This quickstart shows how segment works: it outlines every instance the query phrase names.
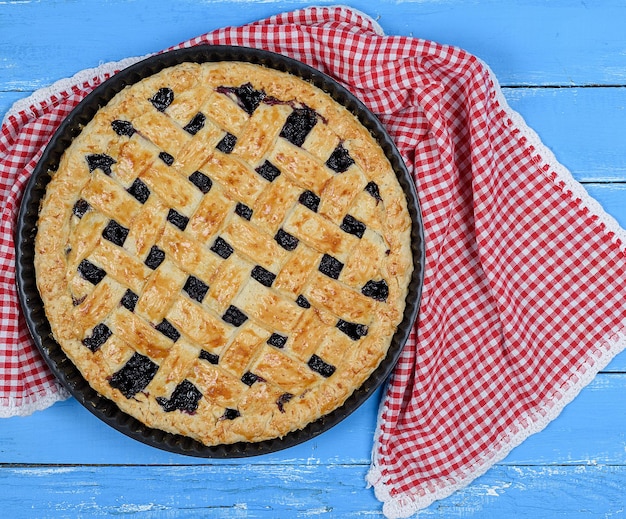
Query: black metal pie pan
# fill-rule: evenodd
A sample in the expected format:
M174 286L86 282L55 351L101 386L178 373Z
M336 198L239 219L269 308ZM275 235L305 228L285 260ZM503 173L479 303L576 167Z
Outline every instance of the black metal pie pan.
M81 404L101 420L120 432L143 443L174 453L207 458L238 458L271 453L299 444L328 430L356 410L388 377L396 363L416 318L421 294L424 268L424 241L422 219L414 183L396 147L380 122L354 95L327 75L296 60L271 52L243 47L202 45L151 56L124 69L96 88L75 108L59 127L44 152L24 192L16 229L16 263L18 292L26 322L37 346L52 371L60 381ZM414 261L414 270L410 284L403 319L394 336L386 357L365 383L348 398L344 405L300 430L290 433L284 437L255 443L242 442L228 445L206 446L188 437L164 432L147 426L119 409L116 404L93 390L53 337L36 285L34 263L34 248L39 208L50 178L49 172L57 169L63 152L102 106L106 105L116 94L126 87L169 67L185 62L214 62L218 61L237 61L250 62L296 75L320 88L353 113L374 136L390 161L404 190L413 224L412 233L412 249Z

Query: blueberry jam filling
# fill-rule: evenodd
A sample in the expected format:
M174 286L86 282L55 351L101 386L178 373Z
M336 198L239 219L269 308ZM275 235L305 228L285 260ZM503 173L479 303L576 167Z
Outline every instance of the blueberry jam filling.
M81 198L81 199L77 200L73 207L73 214L77 216L78 218L82 218L85 214L90 208L90 207L89 203L85 200Z
M249 221L252 217L253 211L251 208L246 205L242 203L237 203L235 210L235 213L241 217Z
M153 105L158 111L163 112L170 106L174 99L174 94L173 90L167 87L159 89L153 96L150 100Z
M191 182L204 194L208 193L212 187L212 182L210 178L200 171L196 171L188 177Z
M225 322L234 326L237 327L241 326L248 318L247 315L237 308L231 304L228 308L223 315L222 318Z
M146 184L138 178L133 181L133 183L127 190L127 192L142 204L145 204L151 194L150 190Z
M279 229L276 234L274 238L277 243L283 248L288 251L293 251L297 246L299 242L298 238L288 233L282 229Z
M358 238L362 238L362 237L365 232L366 228L365 224L351 216L352 215L347 214L344 218L340 227L344 232L357 236Z
M194 135L198 132L204 127L206 120L206 116L199 111L183 129L190 134Z
M224 413L220 418L220 420L233 420L239 417L240 416L240 412L238 410L230 408L226 408Z
M89 261L85 259L81 261L78 267L78 271L81 276L88 281L94 285L97 285L106 276L106 272L103 268L98 267Z
M362 337L366 336L368 332L368 327L362 324L352 323L340 319L337 324L336 327L341 331L347 335L353 340L358 340Z
M209 289L208 285L199 279L194 276L190 275L187 279L183 288L190 298L195 300L201 303Z
M128 288L125 293L120 302L122 306L129 310L131 312L133 312L135 308L139 298L140 297Z
M213 353L211 353L205 350L201 350L199 356L200 359L205 360L211 364L216 365L219 363L219 356Z
M251 273L251 277L263 285L267 287L271 287L276 277L276 275L262 267L257 265L252 269Z
M365 191L369 193L377 202L381 202L382 200L379 190L378 186L375 182L371 181L364 187Z
M100 323L93 328L91 336L87 337L82 340L82 344L89 348L92 352L96 352L108 339L112 334L111 330L104 323Z
M257 173L270 182L274 181L281 173L277 167L267 160L255 169Z
M296 146L302 146L307 136L310 132L317 122L317 113L308 107L294 109L287 119L280 133L280 137L283 137Z
M169 222L178 228L182 231L184 231L189 221L189 218L173 209L170 209L168 213L167 220Z
M253 89L252 83L247 83L238 87L229 87L221 86L216 89L217 92L228 95L230 94L234 94L237 104L251 116L266 96L266 92Z
M111 124L113 131L120 136L124 136L131 137L136 131L133 126L131 122L123 120L114 120Z
M155 328L164 335L170 339L175 343L180 337L180 333L167 319L163 319Z
M109 385L118 390L128 399L132 398L146 387L157 373L159 366L150 360L149 358L138 353L134 353L127 363L118 371L111 376L109 380Z
M319 271L333 279L338 279L344 264L335 258L325 253L320 262Z
M162 262L164 261L165 257L165 252L156 246L154 244L151 249L144 263L147 266L153 270L159 267Z
M272 335L268 338L267 343L277 348L282 349L285 345L287 341L287 337L276 333L272 333Z
M112 174L112 165L116 163L115 159L106 154L90 154L85 157L87 162L89 171L90 173L96 170L96 169L100 169L103 173L109 176Z
M320 198L311 191L307 190L302 193L299 198L299 203L300 203L312 211L317 213L319 206L320 202Z
M297 299L296 300L296 304L301 307L307 309L311 307L310 303L303 295L299 295Z
M170 154L164 151L159 153L159 157L167 166L171 166L172 165L174 161L174 157Z
M214 252L224 259L227 259L234 251L231 245L222 238L218 237L215 241L213 245L211 246L210 250Z
M326 162L326 166L338 173L342 173L346 171L354 162L347 149L343 147L340 143L335 149Z
M165 412L171 412L175 410L191 414L195 413L198 407L198 403L202 396L202 394L194 384L185 379L181 383L177 385L169 399L162 397L157 397L156 400L159 405L160 404Z
M326 378L330 377L335 371L336 367L323 361L319 356L313 354L307 363L310 369L318 373L322 376Z
M293 397L294 395L290 393L284 393L277 399L276 404L280 412L283 413L285 412L284 405L290 401Z
M388 297L389 293L389 288L385 280L383 279L379 281L372 280L368 281L363 287L361 291L363 295L367 296L379 301L386 301Z
M237 137L231 133L227 133L220 141L217 145L216 148L220 151L224 153L228 154L232 152L235 146L237 141Z
M129 233L129 229L124 227L114 220L110 220L102 232L102 237L107 240L121 247L124 243Z
M255 382L263 382L264 380L263 378L253 373L248 371L241 377L241 381L248 386L252 386Z

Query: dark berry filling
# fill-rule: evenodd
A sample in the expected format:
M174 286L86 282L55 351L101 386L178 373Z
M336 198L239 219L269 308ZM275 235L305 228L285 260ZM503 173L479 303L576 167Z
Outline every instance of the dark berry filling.
M374 198L379 202L382 201L381 195L380 194L378 185L375 182L371 181L365 187L365 191L367 192Z
M284 405L290 401L293 397L294 395L290 393L284 393L277 399L276 404L280 412L283 413L285 412Z
M120 136L124 136L131 137L136 131L133 126L131 122L123 120L114 120L111 124L112 128L116 134Z
M235 213L241 217L249 221L252 217L253 211L251 208L246 205L242 203L237 203L235 210Z
M159 157L167 166L171 166L172 165L174 161L174 157L170 154L164 151L159 153Z
M340 319L337 324L336 327L341 331L347 335L353 340L358 340L362 337L366 336L368 332L368 327L362 324L352 323Z
M206 116L199 111L183 129L190 134L194 135L204 127L206 120Z
M339 144L328 159L326 165L331 169L338 173L342 173L346 171L354 162L347 149L342 146L344 145Z
M257 173L270 182L274 181L281 173L277 167L267 160L255 169Z
M222 420L233 420L239 417L240 416L240 412L238 410L230 408L226 408L224 414L219 418Z
M162 407L165 412L170 412L176 410L191 414L195 413L197 409L199 400L202 396L202 394L194 384L185 379L181 383L177 385L169 399L162 397L157 397L156 400Z
M232 152L235 146L237 141L237 137L230 133L226 133L225 135L216 146L217 149L222 152L228 154Z
M150 360L149 358L138 353L134 353L127 363L118 371L111 376L109 380L110 386L120 391L128 400L146 387L157 373L159 366Z
M320 202L320 198L311 191L307 190L302 193L299 198L299 203L300 203L312 211L317 213L319 206Z
M167 220L168 221L181 230L184 231L189 221L189 218L173 209L170 209L168 213Z
M210 250L214 252L224 259L226 259L235 251L230 244L220 237L218 237L215 241Z
M388 297L389 293L389 288L385 280L383 279L379 281L372 280L368 281L363 287L361 291L363 295L367 296L379 301L386 301Z
M151 249L145 261L145 265L154 270L164 261L165 257L165 252L159 248L155 244Z
M89 348L92 352L96 352L108 339L112 334L111 330L104 323L100 323L93 328L91 336L83 339L82 344Z
M313 110L307 107L302 108L296 108L288 117L280 133L280 137L283 137L296 146L302 146L307 136L310 132L317 122L317 113Z
M262 267L257 265L252 269L251 273L251 277L263 285L267 287L271 287L276 277L276 275Z
M296 304L301 307L307 309L311 307L310 303L303 295L299 295L297 299L296 300Z
M89 261L84 258L79 265L77 270L82 277L94 285L97 285L106 276L106 272L103 268L98 267Z
M200 359L205 360L214 365L217 365L219 361L219 356L213 353L211 353L205 350L201 350L199 356Z
M338 279L344 264L335 258L325 253L320 262L319 271L333 279Z
M344 232L357 236L357 237L361 239L366 229L366 227L364 223L356 219L352 215L347 214L344 218L340 227Z
M174 94L173 90L167 87L159 89L150 100L153 105L158 111L163 112L170 106L174 99Z
M180 333L167 319L163 319L155 328L164 335L170 339L175 343L180 337Z
M248 386L252 386L255 382L259 381L261 382L265 380L261 377L253 373L248 371L241 377L241 381Z
M288 339L287 337L276 333L272 333L272 335L268 338L267 343L277 348L283 348L285 345Z
M250 115L257 109L261 102L266 96L266 94L263 90L259 91L254 89L250 82L238 87L218 87L216 92L224 94L234 94L236 97L237 104Z
M189 296L190 298L195 300L199 302L202 302L208 291L209 287L208 285L199 279L194 276L190 275L187 279L183 289Z
M204 194L208 193L212 186L212 182L210 178L200 171L196 171L189 176L189 180Z
M133 181L133 184L126 191L141 203L144 204L148 199L151 193L150 190L146 184L138 178Z
M230 305L223 315L222 318L225 322L234 326L237 327L241 326L248 318L245 313L244 313L233 305Z
M99 168L105 174L110 176L112 172L111 166L116 163L115 159L106 154L91 154L86 156L86 160L88 165L89 172L92 172Z
M124 243L129 233L129 229L124 227L114 220L110 220L102 232L102 237L107 240L121 247Z
M297 247L299 242L298 238L288 233L282 229L279 229L276 234L274 238L277 243L283 248L288 251L292 251Z
M319 356L313 354L309 360L308 363L309 368L314 371L326 378L330 377L335 371L336 367L323 361Z
M129 289L128 288L121 300L121 305L130 311L133 312L138 301L139 296Z
M90 209L90 205L87 201L83 199L78 199L80 200L77 200L73 207L73 214L75 214L78 218L82 218L86 212Z

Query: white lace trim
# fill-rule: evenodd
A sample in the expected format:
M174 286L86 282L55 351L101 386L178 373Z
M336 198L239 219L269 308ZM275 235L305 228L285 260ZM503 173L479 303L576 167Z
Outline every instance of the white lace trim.
M69 398L70 394L61 385L56 384L29 397L23 398L10 397L0 398L0 418L7 418L17 416L28 416L36 411L43 410L51 406L55 403Z
M366 477L368 485L373 487L377 498L383 503L383 513L389 519L406 518L429 506L435 501L443 499L466 486L508 455L515 448L530 436L542 430L561 413L565 406L573 400L615 356L626 348L626 320L591 354L578 373L573 374L564 386L546 398L546 406L540 411L528 413L517 420L503 436L502 440L465 472L445 481L436 481L415 489L414 493L393 495L381 472L377 451L377 443L382 428L377 424L371 467ZM557 160L552 151L543 144L535 131L528 127L522 116L509 106L498 84L496 77L487 65L482 63L490 76L496 100L505 115L512 123L511 127L519 130L520 144L537 156L549 167L546 175L555 174L554 178L547 176L548 180L597 218L599 223L604 225L606 235L626 253L626 232L613 217L606 213L598 201L592 198L581 184L573 178L571 172Z

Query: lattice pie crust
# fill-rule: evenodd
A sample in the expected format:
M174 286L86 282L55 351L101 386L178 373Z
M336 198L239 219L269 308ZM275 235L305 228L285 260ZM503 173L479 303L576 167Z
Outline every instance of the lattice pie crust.
M47 188L38 223L35 261L37 284L56 340L93 388L146 425L193 438L207 445L260 441L287 435L339 407L368 377L385 356L402 315L413 264L410 247L411 222L401 187L381 148L355 117L321 90L294 76L257 65L234 62L186 63L166 69L123 90L95 116L66 151Z

